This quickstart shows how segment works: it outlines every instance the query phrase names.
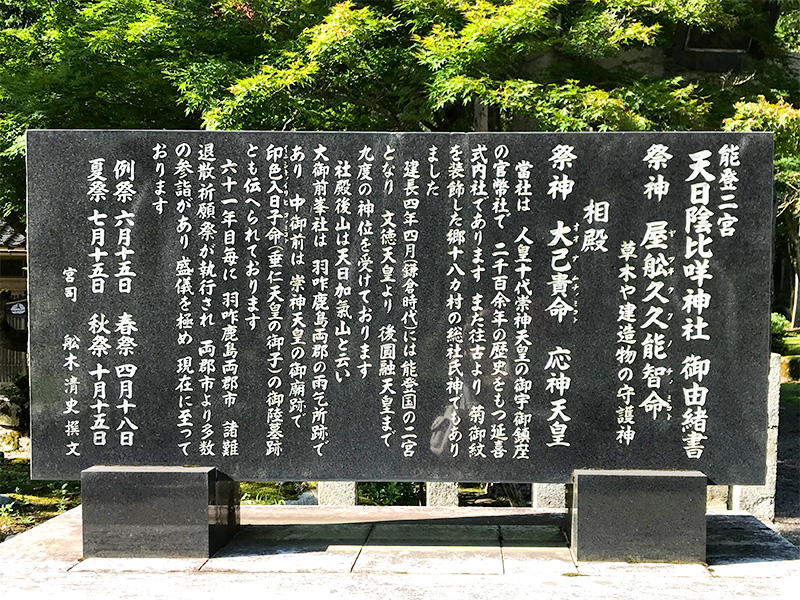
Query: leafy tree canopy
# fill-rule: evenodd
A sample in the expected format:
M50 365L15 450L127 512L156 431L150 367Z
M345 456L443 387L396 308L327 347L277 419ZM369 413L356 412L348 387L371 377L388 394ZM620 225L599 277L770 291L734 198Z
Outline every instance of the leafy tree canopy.
M748 105L777 106L790 111L798 96L796 78L786 65L786 51L800 50L800 0L362 0L0 0L0 203L8 220L21 226L24 215L24 131L29 128L122 128L468 130L473 127L473 107L476 100L493 108L499 129L521 128L547 131L720 129L725 118L731 127L741 128ZM675 62L671 50L677 35L688 27L697 32L747 31L757 51L744 72L723 74L692 71Z
M775 102L769 102L763 95L755 101L740 101L735 106L735 114L724 121L724 129L731 131L773 131L775 147L775 180L778 199L778 215L783 221L789 255L795 273L800 273L800 111L782 99Z

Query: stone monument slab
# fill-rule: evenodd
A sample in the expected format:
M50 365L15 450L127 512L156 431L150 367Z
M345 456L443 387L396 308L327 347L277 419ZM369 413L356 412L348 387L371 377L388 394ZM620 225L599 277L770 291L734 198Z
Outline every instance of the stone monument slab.
M718 484L760 484L764 481L772 230L773 226L771 133L423 133L99 131L30 131L28 135L28 224L33 445L32 472L36 478L73 478L92 465L208 465L243 480L476 481L567 483L574 469L698 469Z

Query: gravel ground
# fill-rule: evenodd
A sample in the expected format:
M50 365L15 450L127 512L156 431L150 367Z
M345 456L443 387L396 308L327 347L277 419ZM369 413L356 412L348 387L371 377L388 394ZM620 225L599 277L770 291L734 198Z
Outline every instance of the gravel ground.
M800 547L800 402L794 401L782 401L780 409L778 452L775 529L794 544Z

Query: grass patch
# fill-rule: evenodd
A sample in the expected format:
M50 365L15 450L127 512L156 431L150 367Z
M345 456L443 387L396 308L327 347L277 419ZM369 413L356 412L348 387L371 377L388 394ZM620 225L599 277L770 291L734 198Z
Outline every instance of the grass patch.
M0 492L13 500L12 504L0 507L0 543L9 535L20 533L66 511L80 504L80 483L75 481L31 481L29 475L30 463L29 459L12 459L8 460L0 460Z
M790 335L783 338L786 348L784 355L800 355L800 336L794 335Z
M268 505L281 504L288 500L295 500L304 492L312 487L308 482L284 482L258 481L256 482L240 482L240 488L242 495L241 504L256 505Z
M785 383L781 384L780 399L783 402L787 402L800 403L800 383Z
M358 484L358 504L384 506L416 506L424 503L425 488L423 483L413 482L367 482Z

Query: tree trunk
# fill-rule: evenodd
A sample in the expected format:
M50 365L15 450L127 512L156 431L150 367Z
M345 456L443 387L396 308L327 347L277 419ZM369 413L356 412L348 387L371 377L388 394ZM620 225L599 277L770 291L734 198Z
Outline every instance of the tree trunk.
M789 252L789 256L794 272L796 276L800 275L800 222L789 205L782 211L782 217L786 226L786 230L788 239Z

